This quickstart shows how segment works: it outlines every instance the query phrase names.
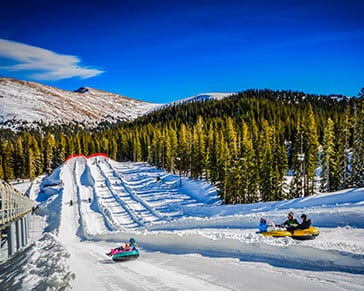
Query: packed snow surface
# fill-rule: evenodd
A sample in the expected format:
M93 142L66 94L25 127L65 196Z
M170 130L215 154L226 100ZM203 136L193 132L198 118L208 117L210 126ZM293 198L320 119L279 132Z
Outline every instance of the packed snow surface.
M59 167L50 176L34 180L26 190L28 195L39 203L39 216L33 216L32 235L38 234L35 244L25 251L21 265L16 259L11 260L1 270L0 282L10 288L22 286L24 290L35 288L71 288L78 290L364 290L364 189L352 189L339 192L276 202L257 203L244 205L222 205L215 188L204 180L193 181L179 176L166 173L143 163L121 163L102 157L85 158L76 157ZM298 217L305 212L322 233L314 240L297 241L287 237L281 238L264 237L256 232L259 219L264 216L269 222L282 223L291 210ZM138 241L141 254L137 260L120 263L113 262L105 253L132 237ZM22 273L16 273L13 269L21 269Z

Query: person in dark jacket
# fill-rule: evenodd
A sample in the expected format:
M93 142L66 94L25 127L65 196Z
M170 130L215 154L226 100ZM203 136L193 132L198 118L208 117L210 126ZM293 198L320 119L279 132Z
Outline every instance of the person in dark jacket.
M301 229L301 230L309 228L311 225L311 220L307 218L307 215L305 214L303 214L301 215L302 223L298 225L296 229Z
M293 212L291 212L289 213L287 218L288 218L284 223L280 225L280 227L284 227L288 230L291 231L289 230L294 230L299 224L299 223L294 217L294 216Z

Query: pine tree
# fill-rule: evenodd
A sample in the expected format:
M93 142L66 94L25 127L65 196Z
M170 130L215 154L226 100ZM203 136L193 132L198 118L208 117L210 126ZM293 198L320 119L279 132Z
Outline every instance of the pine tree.
M293 143L291 155L292 163L292 168L294 175L290 185L289 198L297 198L305 195L304 189L305 165L305 155L304 151L303 132L303 127L301 119L296 126L296 133L293 140L292 145Z
M169 129L168 131L166 143L166 161L167 171L169 171L175 174L177 169L176 170L177 146L177 134L175 130L176 129Z
M352 184L350 169L350 125L351 121L350 120L350 109L349 107L345 110L344 125L343 123L342 133L340 136L340 145L338 151L340 155L339 166L339 172L338 177L339 175L340 183L338 189L344 189L350 187Z
M271 129L269 125L264 121L263 126L264 130L262 130L261 143L260 151L261 149L263 154L262 156L261 163L259 166L260 170L260 185L261 199L264 201L268 201L272 200L271 197L273 189L272 180L272 174L273 160L271 140Z
M304 190L305 196L311 196L314 192L315 174L315 170L318 164L318 149L319 145L317 127L314 113L310 104L309 105L306 112L306 118L303 124L303 136L305 159L304 164L305 162L305 171L304 175L305 183L305 188Z
M178 132L178 140L177 153L177 157L179 157L178 170L185 176L189 173L190 169L191 153L190 151L191 147L190 145L191 141L191 137L185 125L186 124L181 124L180 129Z
M89 155L88 144L86 136L86 133L84 132L80 132L79 136L80 146L81 149L80 152L81 153L86 156L88 156Z
M66 145L66 156L68 156L76 153L74 145L73 137L72 136L68 136L66 140L67 140Z
M285 144L280 141L278 133L274 134L273 147L273 159L274 163L273 174L274 172L273 179L274 191L273 196L273 200L280 200L285 198L288 192L288 185L285 178L288 170L288 158L286 149Z
M335 190L336 186L333 180L337 171L337 167L335 159L336 155L335 151L334 136L334 124L331 118L329 118L325 127L323 141L322 149L321 166L322 164L321 171L321 185L320 190L323 192L329 192Z
M45 147L44 157L45 161L45 170L47 174L50 174L53 170L53 163L54 155L56 144L55 138L53 134L48 133L45 137L45 138L44 142L46 146Z
M56 146L55 154L53 160L53 165L56 167L63 163L65 161L66 157L66 139L63 134L61 134L57 143Z
M226 120L226 140L228 143L230 153L233 159L237 158L238 154L238 153L237 132L234 125L233 119L230 117L229 116Z
M191 177L194 179L198 179L198 178L203 176L204 162L205 149L204 144L204 135L203 122L201 118L199 118L196 125L193 127L191 154Z
M72 140L73 153L78 154L82 154L83 152L82 146L81 145L81 141L80 132L77 132L74 136Z
M3 158L1 154L1 151L0 154L0 179L3 179L4 181L4 177L3 162Z
M216 167L217 173L217 181L219 181L217 184L220 190L220 194L224 204L227 204L231 199L231 194L229 188L229 180L231 179L231 175L229 174L230 170L230 154L227 142L225 142L221 133L217 132L217 147L219 150L217 153L217 163Z
M109 142L109 141L103 132L99 137L98 139L99 145L99 150L100 150L99 152L103 153L108 154ZM134 137L134 136L132 133L131 135ZM133 141L134 141L133 137L132 140Z
M1 145L1 151L3 155L2 163L3 169L3 174L4 180L8 182L14 179L14 162L13 158L14 154L14 146L12 142L10 141L3 141Z
M153 132L152 142L150 152L150 162L151 164L160 168L162 168L162 147L161 143L162 139L162 135L160 129L156 128L154 128L152 132Z
M256 168L255 165L254 151L253 144L250 131L247 124L243 123L242 127L241 148L240 161L241 159L241 180L242 182L240 199L241 203L251 203L257 201L257 193L255 173L254 169Z
M364 100L360 101L357 108L355 111L354 116L354 131L353 135L352 162L352 178L354 186L359 187L364 187ZM364 92L363 88L361 92Z
M24 148L26 165L26 171L29 177L32 179L39 175L44 174L45 170L44 165L44 154L42 154L41 146L40 145L41 141L41 137L35 135L31 135L31 134L27 132L24 136L24 144L25 144ZM34 177L33 175L32 173L34 173ZM38 138L39 140L36 139Z
M43 163L44 165L43 157L38 141L33 137L32 136L31 147L33 150L33 156L32 165L30 166L34 167L35 176L40 176L38 175L44 174L44 170Z
M32 148L29 148L28 153L27 159L28 165L28 173L30 180L34 180L37 175L37 173L36 168L34 164L35 164L35 156Z
M23 147L23 140L21 136L19 136L16 140L15 144L14 159L14 174L15 178L20 178L22 179L26 177L25 169L26 169L25 165L25 161L24 156L25 158Z

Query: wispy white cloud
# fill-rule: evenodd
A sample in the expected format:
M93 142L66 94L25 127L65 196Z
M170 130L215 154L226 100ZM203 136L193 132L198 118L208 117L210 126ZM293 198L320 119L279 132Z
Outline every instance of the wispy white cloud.
M80 60L77 56L58 54L52 51L41 48L3 39L0 39L0 57L4 59L9 59L16 64L5 66L0 66L0 70L13 71L31 71L31 77L37 80L49 80L47 81L65 79L75 77L79 77L83 79L91 78L103 73L102 70L86 67L79 66Z

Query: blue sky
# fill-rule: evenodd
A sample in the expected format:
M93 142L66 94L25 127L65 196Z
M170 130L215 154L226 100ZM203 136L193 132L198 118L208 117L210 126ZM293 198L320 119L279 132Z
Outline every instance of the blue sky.
M141 0L99 1L35 0L22 1L12 0L1 4L0 15L0 75L38 82L64 89L73 90L83 85L150 102L165 103L204 92L236 92L251 88L287 89L319 94L338 94L356 96L364 84L364 1L359 0L333 1L324 0L288 1L243 1L225 0L145 1Z

